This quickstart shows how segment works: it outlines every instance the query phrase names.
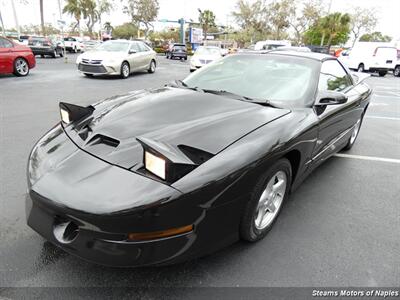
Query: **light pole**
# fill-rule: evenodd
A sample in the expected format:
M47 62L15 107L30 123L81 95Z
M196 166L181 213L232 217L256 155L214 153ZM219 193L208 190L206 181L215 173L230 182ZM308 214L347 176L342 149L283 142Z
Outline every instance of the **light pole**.
M17 31L18 35L18 40L20 37L20 29L18 20L15 6L14 0L11 0L12 7L13 11L13 14L14 18Z

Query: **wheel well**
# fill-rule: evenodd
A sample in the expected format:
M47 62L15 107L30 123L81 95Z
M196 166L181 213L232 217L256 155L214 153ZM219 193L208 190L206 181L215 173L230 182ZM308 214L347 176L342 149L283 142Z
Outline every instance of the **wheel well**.
M291 151L284 155L284 158L288 159L291 165L292 169L292 181L294 180L297 174L300 162L301 156L300 151L296 150L291 150Z

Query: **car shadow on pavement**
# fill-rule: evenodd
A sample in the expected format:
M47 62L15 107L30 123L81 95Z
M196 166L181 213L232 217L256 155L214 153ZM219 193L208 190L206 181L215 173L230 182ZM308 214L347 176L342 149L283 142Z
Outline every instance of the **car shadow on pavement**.
M120 77L121 76L115 75L102 75L90 76L86 76L82 74L82 78L84 78L88 80L125 80ZM133 77L141 76L145 75L149 75L149 73L145 71L141 72L135 72L129 75L131 76L125 79L129 79Z

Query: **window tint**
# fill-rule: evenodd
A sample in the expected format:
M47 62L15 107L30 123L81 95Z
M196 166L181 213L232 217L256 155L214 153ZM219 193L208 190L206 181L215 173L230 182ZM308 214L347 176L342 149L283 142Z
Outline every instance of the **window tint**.
M1 38L0 39L0 48L12 48L13 46L13 44L9 41L7 39Z
M352 85L351 80L349 76L340 64L340 63L335 60L328 60L323 63L321 69L319 83L319 87L318 85L319 90L325 90L344 91Z

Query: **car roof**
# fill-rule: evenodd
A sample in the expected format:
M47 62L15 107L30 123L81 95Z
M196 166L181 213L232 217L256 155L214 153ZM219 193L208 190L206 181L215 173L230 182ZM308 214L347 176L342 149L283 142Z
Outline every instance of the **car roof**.
M266 51L246 51L238 53L237 55L253 54L254 55L266 55L270 54L286 56L293 56L311 59L316 60L321 62L328 59L336 59L335 57L327 54L317 53L313 52L309 52L289 51L291 50L283 51L279 51L270 50Z

